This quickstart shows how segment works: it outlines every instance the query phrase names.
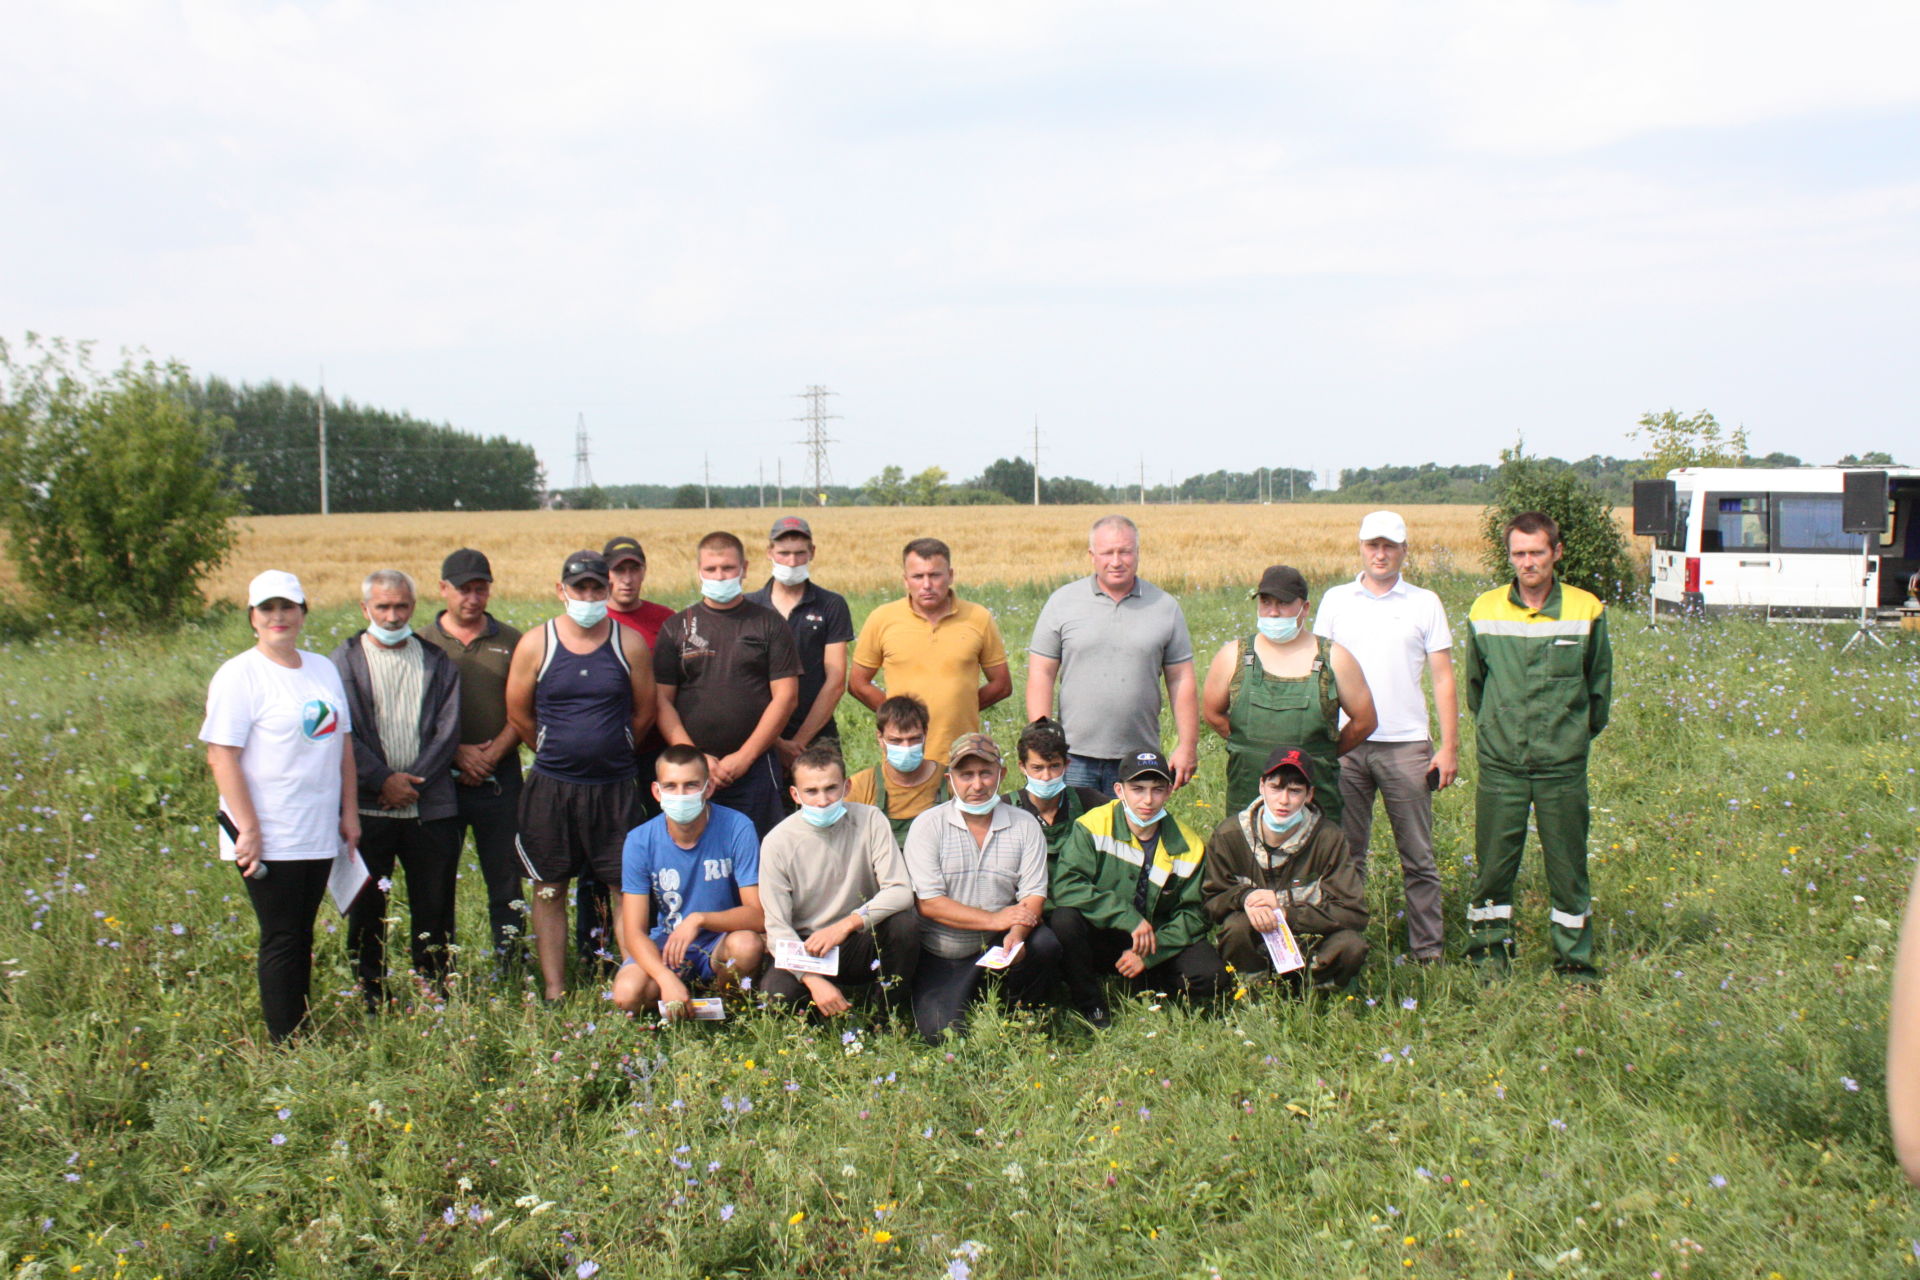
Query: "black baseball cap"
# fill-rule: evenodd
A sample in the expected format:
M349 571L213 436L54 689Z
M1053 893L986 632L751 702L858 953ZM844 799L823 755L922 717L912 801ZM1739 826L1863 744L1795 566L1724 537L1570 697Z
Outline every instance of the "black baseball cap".
M595 580L606 586L611 581L608 566L604 556L584 548L569 555L563 565L561 581L564 585L571 586L583 580Z
M1302 749L1295 746L1283 745L1275 748L1267 759L1260 776L1264 778L1282 769L1291 769L1299 774L1312 786L1313 773L1310 759Z
M603 548L601 555L609 568L615 567L628 560L636 560L643 566L647 563L644 551L638 540L630 536L621 535L610 539Z
M460 587L474 580L494 581L487 556L479 551L469 548L461 548L451 553L444 559L440 574L441 580L455 587Z
M774 521L769 536L770 541L789 535L803 535L811 541L812 537L810 526L805 519L797 516L786 516Z
M1290 603L1307 598L1309 592L1304 576L1296 569L1289 566L1273 565L1264 570L1257 586L1251 594L1255 596L1269 596L1284 604Z
M1158 776L1170 783L1174 782L1175 773L1158 750L1142 750L1123 757L1119 765L1118 778L1119 782L1129 782L1143 777Z

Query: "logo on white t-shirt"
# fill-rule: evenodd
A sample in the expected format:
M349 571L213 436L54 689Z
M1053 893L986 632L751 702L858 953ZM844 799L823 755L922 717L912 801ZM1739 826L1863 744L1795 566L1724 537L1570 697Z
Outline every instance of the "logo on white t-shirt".
M338 711L323 699L315 699L306 703L303 710L302 731L308 740L321 740L335 735L339 728Z

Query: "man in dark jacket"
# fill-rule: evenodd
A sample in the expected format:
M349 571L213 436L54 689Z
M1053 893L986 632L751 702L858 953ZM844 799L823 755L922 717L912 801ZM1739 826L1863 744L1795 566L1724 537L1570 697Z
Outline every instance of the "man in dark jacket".
M1281 745L1270 754L1260 777L1259 796L1246 809L1219 824L1205 849L1202 895L1207 916L1222 926L1218 950L1242 978L1275 973L1263 935L1275 929L1278 918L1284 918L1306 962L1305 976L1317 989L1338 990L1361 971L1370 949L1364 933L1369 918L1360 875L1348 856L1348 845L1339 825L1326 820L1313 802L1311 763L1302 748Z
M461 836L452 767L460 735L460 687L458 669L439 647L422 642L409 627L416 600L412 579L397 570L376 570L364 579L362 608L369 626L347 639L330 655L345 686L352 718L362 831L360 851L372 879L348 911L348 946L370 1011L384 1002L386 894L396 863L404 870L409 889L411 961L416 974L440 987L448 967L454 927L454 894Z

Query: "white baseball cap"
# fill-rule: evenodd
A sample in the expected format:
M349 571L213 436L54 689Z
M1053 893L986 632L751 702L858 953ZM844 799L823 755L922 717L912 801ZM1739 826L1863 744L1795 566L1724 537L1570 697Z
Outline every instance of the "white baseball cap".
M1385 509L1369 513L1364 517L1359 528L1358 539L1361 543L1380 538L1403 544L1407 542L1407 531L1404 519L1397 513Z
M268 600L275 599L285 599L297 604L306 604L306 598L298 578L289 572L277 570L268 570L259 574L250 582L248 590L248 607L256 607Z

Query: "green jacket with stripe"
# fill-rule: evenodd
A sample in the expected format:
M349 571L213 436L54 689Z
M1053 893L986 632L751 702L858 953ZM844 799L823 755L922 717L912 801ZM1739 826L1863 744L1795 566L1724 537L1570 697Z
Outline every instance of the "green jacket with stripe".
M1051 884L1052 906L1077 908L1094 926L1130 932L1143 920L1133 904L1145 859L1117 799L1079 817L1054 863ZM1210 926L1201 903L1203 844L1195 832L1168 813L1158 824L1159 838L1148 876L1146 917L1156 933L1156 949L1144 962L1150 969L1209 936Z
M1555 581L1541 609L1533 610L1522 603L1515 583L1483 593L1470 607L1465 677L1467 705L1476 718L1477 751L1482 761L1510 771L1541 772L1584 765L1591 741L1607 724L1610 712L1612 660L1603 603L1591 593Z

